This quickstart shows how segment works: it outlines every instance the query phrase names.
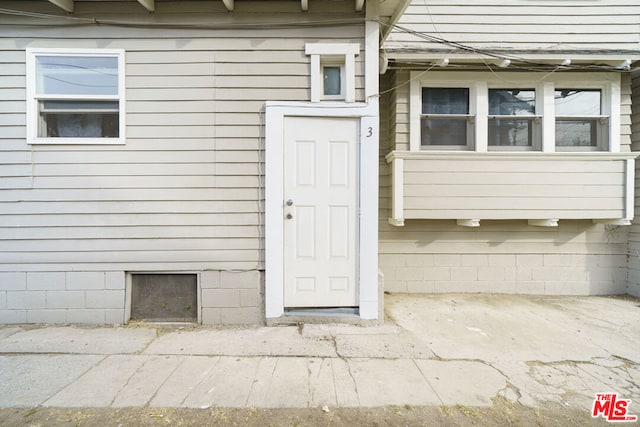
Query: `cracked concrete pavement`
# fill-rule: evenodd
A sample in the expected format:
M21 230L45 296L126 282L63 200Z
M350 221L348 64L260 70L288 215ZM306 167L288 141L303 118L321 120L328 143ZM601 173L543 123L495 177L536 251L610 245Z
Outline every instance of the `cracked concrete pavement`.
M35 326L0 326L0 407L119 407L132 406L204 408L213 407L368 407L390 405L434 406L445 405L489 406L498 395L534 409L550 402L589 412L596 393L617 392L621 398L631 399L630 414L640 414L640 300L627 297L553 297L494 295L386 295L387 322L383 325L367 326L310 324L272 327L238 328L137 326L129 327Z

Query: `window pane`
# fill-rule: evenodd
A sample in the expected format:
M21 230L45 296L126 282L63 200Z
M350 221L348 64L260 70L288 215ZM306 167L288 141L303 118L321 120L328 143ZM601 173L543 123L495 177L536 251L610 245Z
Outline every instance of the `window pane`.
M81 111L85 112L92 111L113 111L117 112L119 109L119 101L41 101L41 111L50 112L61 112L68 111L72 112Z
M489 89L489 115L535 115L535 90L531 89Z
M532 120L520 120L490 119L488 125L489 146L524 146L522 147L532 146Z
M451 146L465 146L467 143L467 119L443 119L421 118L421 134L422 140L421 144L424 146L442 145Z
M341 95L341 72L340 67L323 67L324 91L324 95Z
M578 116L601 115L601 90L569 89L559 89L555 91L555 112L556 116Z
M118 95L118 57L82 56L36 56L36 85L38 94L75 95Z
M118 102L106 101L40 101L40 120L39 137L82 137L86 138L95 137L119 137L119 121Z
M60 114L56 113L43 113L41 116L43 120L46 132L43 136L48 137L67 137L72 138L77 137L81 138L104 137L113 137L115 138L119 136L119 118L117 113L86 113L70 114L64 113Z
M422 114L469 114L469 88L422 88Z
M556 145L562 147L597 147L598 124L600 120L596 119L591 120L557 120L555 131Z

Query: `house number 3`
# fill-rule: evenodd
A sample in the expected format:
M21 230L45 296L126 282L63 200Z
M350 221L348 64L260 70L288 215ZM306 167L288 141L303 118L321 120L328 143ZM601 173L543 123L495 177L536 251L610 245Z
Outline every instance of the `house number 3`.
M373 131L372 127L368 127L367 130L367 132L366 137L368 138L372 136L373 132Z

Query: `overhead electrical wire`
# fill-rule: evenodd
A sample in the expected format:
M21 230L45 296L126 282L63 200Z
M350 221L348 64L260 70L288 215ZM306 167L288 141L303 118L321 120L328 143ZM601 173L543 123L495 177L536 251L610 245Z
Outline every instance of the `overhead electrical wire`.
M54 23L46 26L69 26L69 22L73 22L73 26L99 25L125 27L163 29L208 30L222 30L246 28L251 29L264 29L306 27L319 27L362 24L368 19L361 17L339 19L306 21L292 20L265 23L235 22L180 23L176 24L78 17L74 16L31 12L0 8L0 15L10 15L52 20L62 20L68 23ZM439 54L444 56L462 52L472 53L479 56L485 66L492 70L492 65L486 62L487 58L512 61L509 69L534 71L587 70L628 71L628 69L609 65L595 64L579 64L559 65L537 61L505 51L481 49L424 32L417 31L394 23L391 27L396 31L412 35L423 40L454 49L447 52L440 51ZM438 65L431 60L419 61L414 59L410 61L397 61L401 66L411 65L422 66ZM406 51L418 54L435 52L411 46L404 48L399 48L393 51ZM467 68L470 64L460 65L449 64L447 68ZM374 21L388 28L389 24L379 19ZM3 26L17 25L26 25L17 23L13 24L2 23ZM561 52L570 55L572 52ZM533 54L541 51L532 51ZM635 51L630 53L639 54Z
M438 52L444 56L454 54L456 50L480 55L484 65L489 69L494 70L492 66L485 61L488 58L511 61L511 63L517 62L524 65L513 64L508 68L512 69L518 69L532 71L554 70L552 72L560 70L599 70L616 71L621 72L630 70L626 67L622 68L610 65L594 64L570 64L566 65L537 61L511 53L504 51L490 50L482 49L449 40L423 32L416 31L396 24L392 28L397 31L412 35L420 39L441 45L447 46L454 49L454 51ZM398 48L393 51L400 52L403 50L418 54L422 52L426 53L427 49L421 49L418 47L413 46L405 48ZM432 60L420 63L413 59L413 65L418 65L433 64ZM624 51L623 53L639 54L640 52ZM532 50L531 53L540 53L540 50ZM572 52L561 52L570 55ZM501 68L497 64L494 68ZM384 25L386 24L381 21L377 21ZM544 51L544 53L549 53L549 51Z

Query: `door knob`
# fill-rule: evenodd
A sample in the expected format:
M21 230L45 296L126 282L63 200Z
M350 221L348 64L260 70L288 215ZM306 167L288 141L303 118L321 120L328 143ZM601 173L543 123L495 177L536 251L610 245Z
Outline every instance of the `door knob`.
M288 219L292 219L293 217L294 216L290 213L287 213L286 218Z
M288 206L292 206L293 205L293 201L292 199L288 199L286 202L287 207Z

